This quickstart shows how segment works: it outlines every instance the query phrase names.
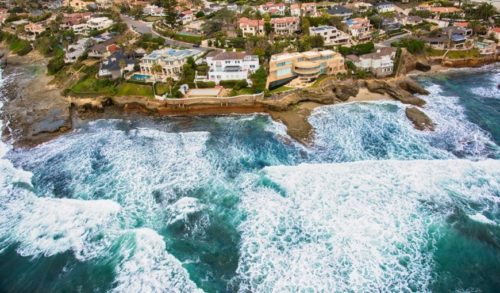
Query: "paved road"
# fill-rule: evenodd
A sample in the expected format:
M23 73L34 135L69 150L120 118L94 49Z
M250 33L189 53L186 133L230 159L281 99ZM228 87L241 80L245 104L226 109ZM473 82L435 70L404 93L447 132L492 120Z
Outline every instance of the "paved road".
M411 33L407 32L406 33L399 35L393 37L376 44L378 46L387 47L391 47L391 43L396 41L402 38L404 38L410 36L410 34Z
M152 23L145 22L140 20L136 20L129 16L125 15L121 15L122 20L128 25L131 29L140 34L144 34L148 33L154 35L152 36L161 37L165 39L165 44L169 46L174 46L186 48L195 48L194 44L179 41L168 38L161 35L154 31L152 27ZM210 48L199 47L195 47L203 51L208 51Z

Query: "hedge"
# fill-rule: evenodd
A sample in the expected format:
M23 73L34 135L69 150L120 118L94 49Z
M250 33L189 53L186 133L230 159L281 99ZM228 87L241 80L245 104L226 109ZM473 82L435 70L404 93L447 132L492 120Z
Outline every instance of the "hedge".
M248 84L246 80L224 80L219 82L220 85L226 88L234 88L237 90L244 88L248 86Z

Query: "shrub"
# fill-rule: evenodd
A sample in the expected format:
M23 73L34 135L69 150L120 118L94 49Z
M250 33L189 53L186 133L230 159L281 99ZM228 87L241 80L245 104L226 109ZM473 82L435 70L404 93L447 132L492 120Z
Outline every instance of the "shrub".
M9 49L20 56L23 56L27 54L32 51L32 47L30 43L30 42L23 40L20 39L15 36L8 36L7 40L9 44Z
M244 88L248 86L248 84L246 80L225 80L220 82L220 85L226 88L234 88L237 90Z
M197 83L196 81L196 86L197 84L198 88L212 88L216 86L215 82L210 82L212 81L207 82L199 81Z
M367 54L373 52L375 48L373 42L369 42L367 43L359 44L354 46L348 47L339 46L339 52L344 56L352 54L359 55Z
M415 39L411 39L405 38L406 39L402 39L398 42L394 42L390 45L396 47L403 47L407 48L408 51L413 54L418 53L423 53L425 48L425 44L424 41Z
M47 67L49 75L53 75L60 71L64 66L65 65L63 56L55 56L48 62Z

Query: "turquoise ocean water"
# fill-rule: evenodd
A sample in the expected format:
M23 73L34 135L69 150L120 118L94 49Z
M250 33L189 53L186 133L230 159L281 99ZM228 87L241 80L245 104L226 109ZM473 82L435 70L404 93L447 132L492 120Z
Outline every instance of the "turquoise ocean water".
M70 133L31 149L12 150L7 143L0 146L0 232L0 292L403 292L500 292L500 67L490 66L415 78L431 92L425 111L437 123L436 132L418 132L405 117L403 105L395 102L356 103L322 107L315 110L310 120L315 129L314 145L305 147L289 137L284 126L263 115L186 118L146 118L134 120L101 120L87 123Z

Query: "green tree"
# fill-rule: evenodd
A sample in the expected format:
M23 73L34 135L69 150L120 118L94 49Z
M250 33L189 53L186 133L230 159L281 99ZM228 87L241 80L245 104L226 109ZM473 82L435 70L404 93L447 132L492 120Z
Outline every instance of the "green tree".
M177 0L163 0L162 2L164 10L165 15L165 19L164 21L167 26L171 29L177 28L178 24L178 14L176 10L175 9L177 6Z
M255 73L251 75L252 85L252 87L256 93L260 93L265 91L266 87L267 78L267 74L266 70L262 67L260 67Z
M302 33L305 35L309 35L310 22L308 18L302 18L301 27Z
M270 35L272 32L272 26L270 22L268 21L267 20L264 24L264 30L266 34L266 35Z

